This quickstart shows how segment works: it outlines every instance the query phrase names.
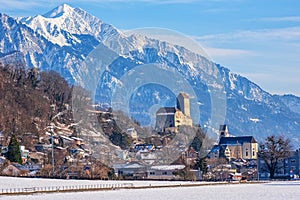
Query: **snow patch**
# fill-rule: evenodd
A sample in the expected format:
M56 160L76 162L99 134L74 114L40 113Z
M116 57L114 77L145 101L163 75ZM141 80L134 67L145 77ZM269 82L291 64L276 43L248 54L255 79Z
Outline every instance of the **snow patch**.
M257 123L261 121L260 119L254 118L249 118L249 120L255 123Z
M248 111L246 107L243 105L241 105L241 109L247 111Z
M236 74L229 72L229 74L227 75L229 75L230 89L233 90L234 90L236 86L235 85L234 81L236 81Z

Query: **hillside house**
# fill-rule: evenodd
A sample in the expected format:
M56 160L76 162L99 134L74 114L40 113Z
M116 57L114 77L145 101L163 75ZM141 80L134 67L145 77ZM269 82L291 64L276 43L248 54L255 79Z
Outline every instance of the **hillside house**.
M113 167L115 171L116 173L117 171L118 176L123 176L126 178L140 179L144 179L146 177L147 173L146 174L147 168L147 167L139 163L135 162L131 163L121 164L115 164Z
M127 136L128 134L132 139L137 141L138 139L138 135L137 131L133 128L129 128L131 129L127 129L126 134L127 132Z
M29 153L29 150L25 149L25 146L20 146L21 158L22 158L22 162L24 165L27 161Z
M81 145L85 142L84 141L82 138L75 137L72 137L70 138L74 140L73 141L76 143L74 144Z
M61 147L66 147L70 146L74 143L74 139L71 138L66 136L60 135L59 137L61 142L60 143Z
M194 148L190 147L190 148L186 150L186 151L182 153L182 159L184 162L186 166L191 166L195 165L196 161L198 157L198 153L197 150L196 152Z
M3 169L1 174L7 176L28 176L29 170L24 167L24 166L17 163L11 163L11 164L7 166Z

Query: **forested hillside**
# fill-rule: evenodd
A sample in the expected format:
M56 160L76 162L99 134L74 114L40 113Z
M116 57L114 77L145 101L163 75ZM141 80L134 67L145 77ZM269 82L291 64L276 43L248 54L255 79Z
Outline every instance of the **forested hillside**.
M0 64L0 131L2 132L3 140L3 145L6 145L7 140L12 133L15 133L18 137L28 148L32 148L34 143L43 140L47 127L51 122L52 118L59 112L64 111L56 120L66 124L70 123L72 119L71 114L71 109L68 110L71 100L71 88L63 78L57 73L52 71L48 72L40 72L35 68L26 69L22 67L16 67L9 65Z

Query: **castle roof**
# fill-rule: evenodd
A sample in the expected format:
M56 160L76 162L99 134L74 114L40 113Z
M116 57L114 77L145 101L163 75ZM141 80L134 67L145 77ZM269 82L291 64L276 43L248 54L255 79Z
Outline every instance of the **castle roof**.
M180 95L184 97L185 98L189 98L189 97L186 93L182 92L180 93L179 93L178 97Z
M175 114L176 110L176 108L174 107L163 107L159 109L156 113L157 115L164 114L164 115L167 114Z

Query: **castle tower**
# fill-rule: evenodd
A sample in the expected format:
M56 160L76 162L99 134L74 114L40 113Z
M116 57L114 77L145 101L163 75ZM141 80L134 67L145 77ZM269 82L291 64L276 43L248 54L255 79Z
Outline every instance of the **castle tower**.
M189 117L190 117L190 103L189 96L185 93L181 92L183 93L180 93L177 97L177 109L178 109L185 115Z

